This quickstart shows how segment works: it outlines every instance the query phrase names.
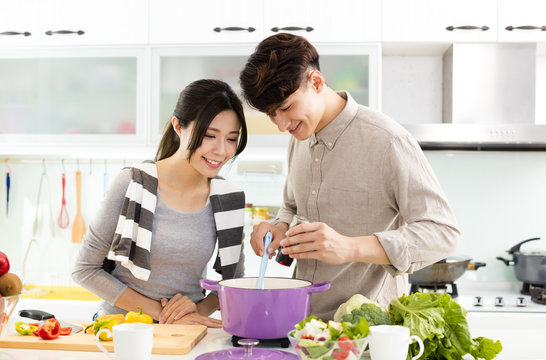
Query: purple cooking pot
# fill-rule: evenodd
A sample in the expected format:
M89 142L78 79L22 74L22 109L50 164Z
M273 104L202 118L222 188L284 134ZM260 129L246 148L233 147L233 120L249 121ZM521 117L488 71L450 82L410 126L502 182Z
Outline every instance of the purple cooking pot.
M308 281L288 278L264 278L263 289L257 289L258 277L249 277L224 280L218 282L204 279L199 281L202 288L218 292L222 321L224 330L230 334L245 338L272 339L285 338L287 333L292 330L297 323L309 315L311 293L322 292L330 288L330 282L325 282L314 284Z

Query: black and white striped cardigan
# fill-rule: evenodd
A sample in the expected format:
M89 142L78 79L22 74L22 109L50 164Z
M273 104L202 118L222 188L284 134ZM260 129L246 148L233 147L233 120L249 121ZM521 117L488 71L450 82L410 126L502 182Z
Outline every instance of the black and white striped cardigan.
M152 237L152 228L153 218L156 206L158 182L156 165L152 162L144 162L131 168L132 178L128 186L116 228L112 244L107 256L108 260L114 261L129 269L135 277L144 280L148 280L151 270L150 263L150 252ZM243 234L245 198L244 192L228 181L220 177L211 179L209 197L215 221L218 246L218 254L213 268L221 274L223 279L229 279L234 277L241 253Z

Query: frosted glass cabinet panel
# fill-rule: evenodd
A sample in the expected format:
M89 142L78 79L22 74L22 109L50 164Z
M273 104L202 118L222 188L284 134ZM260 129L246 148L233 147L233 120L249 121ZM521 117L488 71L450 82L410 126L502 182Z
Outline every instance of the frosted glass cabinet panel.
M156 49L153 54L154 70L158 73L152 79L157 79L152 90L154 96L152 104L153 131L156 135L153 140L157 141L165 126L172 116L180 91L191 82L198 79L209 78L222 80L230 84L237 94L241 96L241 90L239 82L239 74L253 48L237 47L217 48L206 53L203 48L188 48ZM320 54L321 69L329 86L336 90L348 90L359 103L377 108L378 102L378 47L367 45L356 45L349 47L338 46L316 47ZM279 134L278 130L265 115L244 104L249 132L253 134Z
M89 57L72 57L4 58L0 59L0 134L42 135L57 134L92 135L103 134L137 134L137 56L114 57L97 55Z

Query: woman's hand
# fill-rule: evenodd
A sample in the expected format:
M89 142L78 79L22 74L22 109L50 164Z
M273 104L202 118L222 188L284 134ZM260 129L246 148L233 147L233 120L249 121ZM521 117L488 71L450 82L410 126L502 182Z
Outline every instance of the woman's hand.
M175 324L183 324L200 325L204 325L208 327L215 328L222 328L222 321L220 320L201 315L196 312L188 314L179 319L174 321Z
M161 304L163 308L159 316L159 324L170 324L176 321L181 319L188 314L196 312L197 308L196 304L187 297L179 293L170 299L162 298L161 300Z

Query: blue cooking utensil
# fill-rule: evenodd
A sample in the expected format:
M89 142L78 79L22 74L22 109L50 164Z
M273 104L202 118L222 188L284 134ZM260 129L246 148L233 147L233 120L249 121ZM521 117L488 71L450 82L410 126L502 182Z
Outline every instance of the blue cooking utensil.
M262 289L263 287L264 276L265 274L269 258L269 254L267 253L267 249L270 244L272 240L272 233L268 231L264 238L264 254L262 257L260 268L259 276L258 280L257 289Z

